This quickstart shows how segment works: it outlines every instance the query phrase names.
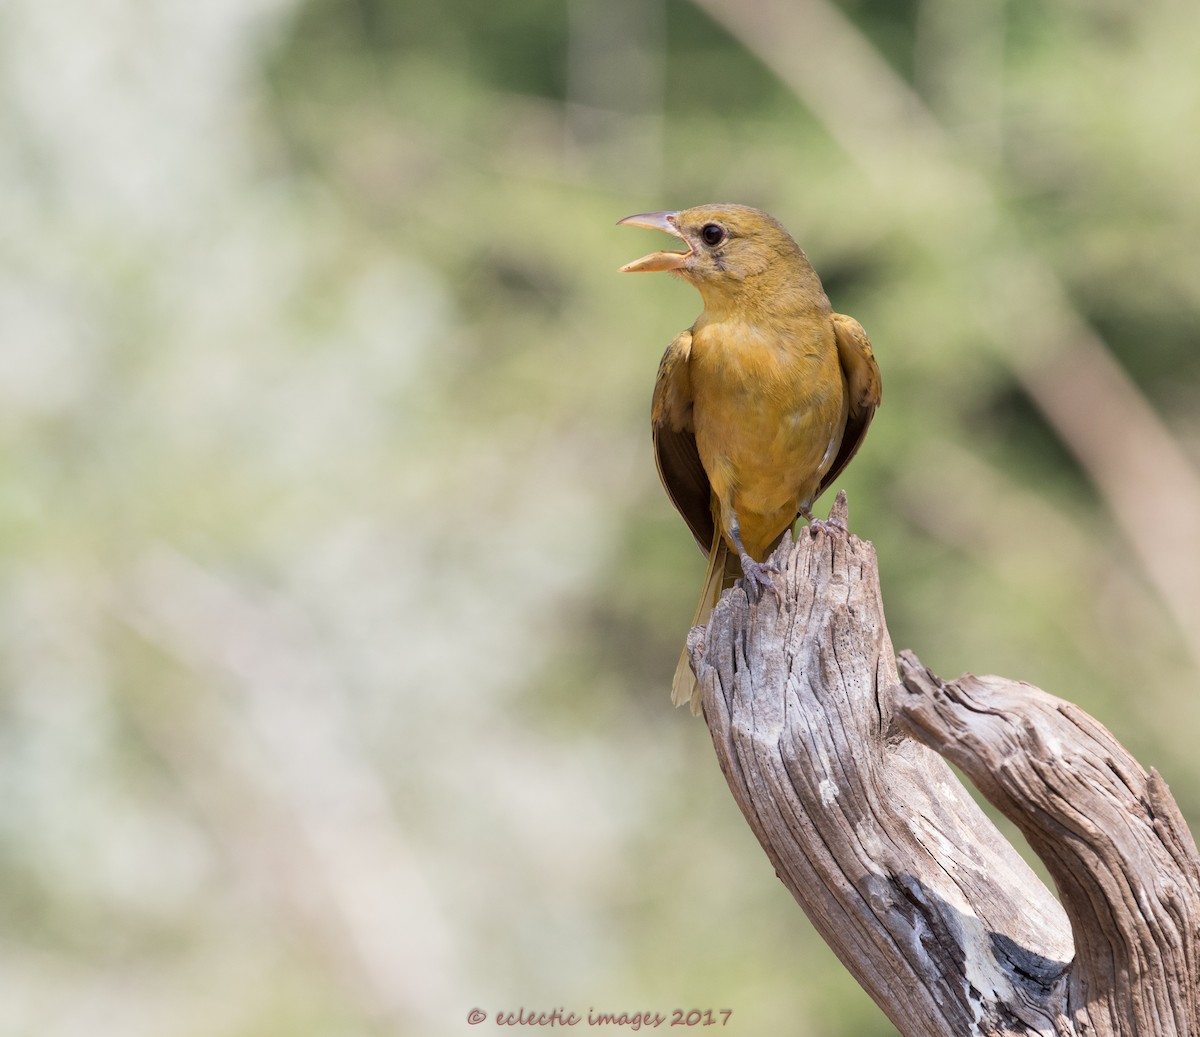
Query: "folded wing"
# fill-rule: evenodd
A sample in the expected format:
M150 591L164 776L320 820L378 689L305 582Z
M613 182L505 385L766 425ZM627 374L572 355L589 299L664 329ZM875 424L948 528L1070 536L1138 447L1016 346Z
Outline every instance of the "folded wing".
M834 313L832 318L840 365L846 381L848 396L848 414L846 426L838 452L832 465L820 483L817 496L824 492L836 479L856 453L862 443L881 398L881 377L867 333L856 320L846 315Z

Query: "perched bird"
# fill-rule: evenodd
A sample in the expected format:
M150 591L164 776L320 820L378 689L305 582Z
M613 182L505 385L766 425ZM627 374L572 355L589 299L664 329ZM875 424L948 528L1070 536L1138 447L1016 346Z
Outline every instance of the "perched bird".
M812 505L858 451L881 396L881 378L867 335L855 319L834 312L810 261L781 224L763 211L737 204L709 204L680 211L639 214L622 219L619 224L661 230L683 240L686 251L657 251L622 267L622 272L667 271L693 284L701 294L704 310L691 328L677 335L662 358L652 398L652 428L657 467L665 490L710 561L694 623L704 623L723 590L743 575L752 600L768 589L780 596L770 577L779 570L766 559L800 515L813 524ZM673 680L673 702L699 709L698 689L685 648Z

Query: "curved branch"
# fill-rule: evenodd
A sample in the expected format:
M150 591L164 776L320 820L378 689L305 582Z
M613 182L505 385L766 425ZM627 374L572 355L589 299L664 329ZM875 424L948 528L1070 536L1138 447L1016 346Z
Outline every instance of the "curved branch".
M1200 1004L1196 998L1200 942L1200 871L1194 842L1163 780L1153 769L1148 774L1100 723L1078 708L1025 683L997 677L967 676L947 684L925 669L911 653L901 653L900 668L907 694L901 694L900 724L956 764L997 808L1018 826L1055 880L1075 936L1076 960L1071 969L1068 996L1069 1013L1083 1020L1104 1013L1116 1033L1144 1034L1200 1033Z
M905 1037L947 1037L968 1034L1196 1034L1197 934L1200 900L1195 847L1158 776L1146 776L1103 728L1080 711L1025 685L987 677L943 684L905 654L902 687L884 619L874 549L853 535L804 530L795 545L785 541L774 558L785 570L786 596L751 603L739 586L722 597L706 629L694 631L690 644L714 747L734 797L779 874L822 936ZM1026 832L1063 890L1066 912L976 805L946 763L924 741L944 750L1013 818L1035 815ZM832 517L845 522L845 496L840 494ZM1062 723L1041 724L1049 702ZM1121 944L1136 937L1138 944L1122 957ZM1059 812L1037 805L1039 794Z

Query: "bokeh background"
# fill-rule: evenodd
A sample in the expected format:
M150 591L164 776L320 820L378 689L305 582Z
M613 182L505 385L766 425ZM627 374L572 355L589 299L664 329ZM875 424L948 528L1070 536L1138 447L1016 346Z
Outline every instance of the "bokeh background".
M1200 824L1200 407L1200 7L1184 1L909 0L5 0L0 7L0 329L0 1034L45 1037L337 1037L471 1033L468 1011L732 1009L728 1033L885 1036L894 1031L811 932L731 803L702 724L668 705L668 684L702 578L702 559L658 486L648 441L648 398L661 349L699 310L693 290L665 277L617 277L616 268L659 242L613 223L628 213L730 199L768 208L796 233L835 303L869 329L885 378L884 408L845 479L854 531L877 544L892 637L947 677L968 670L1025 678L1086 707L1169 781L1192 825Z

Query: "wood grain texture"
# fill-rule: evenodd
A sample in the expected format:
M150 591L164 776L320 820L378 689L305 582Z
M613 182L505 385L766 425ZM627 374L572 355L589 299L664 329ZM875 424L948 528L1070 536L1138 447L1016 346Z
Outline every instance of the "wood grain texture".
M803 529L795 546L785 540L774 556L786 573L783 602L768 594L752 604L738 585L724 595L706 627L693 630L689 643L718 760L741 810L780 876L821 935L904 1036L1200 1034L1197 1012L1200 882L1195 845L1161 778L1144 772L1102 726L1078 709L1020 682L968 676L947 685L905 653L899 671L885 623L872 545L838 531ZM940 754L958 765L1001 810L1019 825L1058 883L1066 911L976 805ZM831 517L845 521L845 499L840 495Z

